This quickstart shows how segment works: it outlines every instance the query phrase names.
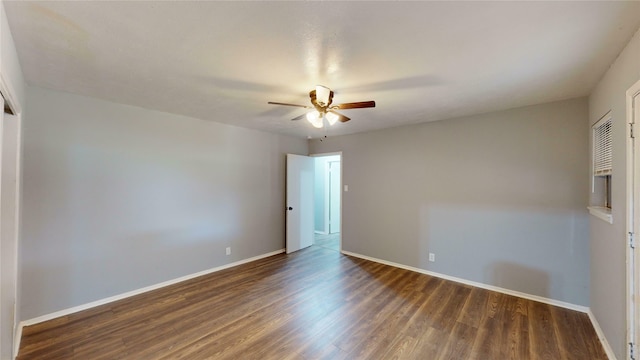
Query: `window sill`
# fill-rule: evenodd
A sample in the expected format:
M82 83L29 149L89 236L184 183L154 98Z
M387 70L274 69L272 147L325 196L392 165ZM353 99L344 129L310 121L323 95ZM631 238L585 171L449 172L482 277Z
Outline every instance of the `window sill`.
M612 219L611 209L603 207L595 206L589 206L588 209L591 215L595 215L594 216L611 224L613 223L613 217Z

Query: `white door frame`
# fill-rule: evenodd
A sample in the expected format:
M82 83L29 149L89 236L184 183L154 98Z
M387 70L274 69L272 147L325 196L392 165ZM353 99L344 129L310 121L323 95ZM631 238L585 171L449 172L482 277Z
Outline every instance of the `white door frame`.
M327 161L328 175L328 179L327 186L328 190L325 202L327 209L327 233L331 234L336 232L332 232L332 226L335 222L334 215L332 211L333 207L332 199L335 191L338 191L338 198L341 194L340 186L341 188L340 179L338 179L338 188L336 189L332 186L334 177L331 170L331 164L336 163L340 164L342 162L338 160L338 161ZM338 223L340 220L340 203L338 203ZM338 171L341 169L337 169Z
M18 344L20 333L18 328L19 318L18 297L19 285L18 281L20 278L18 274L19 268L18 260L19 254L20 202L20 196L21 146L21 120L19 116L4 113L2 117L1 131L0 152L0 176L2 177L0 191L0 202L3 208L0 212L0 225L1 223L0 239L3 243L1 247L13 249L11 255L3 254L2 261L9 259L12 265L8 275L12 277L13 288L11 290L12 314L11 316L13 337L11 347L13 356L17 356ZM11 203L4 204L6 194L14 197ZM11 174L13 178L5 178L5 174ZM11 232L5 232L8 228L12 228ZM3 271L7 270L7 266L3 266ZM8 299L3 293L3 300Z
M640 135L640 126L634 129L636 121L634 109L634 98L640 96L640 80L626 91L626 146L627 150L626 177L626 214L626 227L627 231L626 246L626 259L627 317L627 337L628 351L637 354L640 332L636 330L640 325L640 302L636 299L640 299L640 286L638 286L640 278L640 268L637 264L640 252L638 237L640 233L640 191L636 190L640 188L640 146L635 146L635 137ZM630 135L635 131L634 138Z
M16 194L15 201L15 218L14 216L15 226L14 238L15 246L15 276L16 274L15 288L16 300L14 304L14 315L15 316L14 333L13 358L17 357L21 338L22 329L20 325L20 314L18 305L20 286L19 282L21 278L19 275L19 252L21 233L21 210L22 194L21 190L22 178L22 118L19 112L17 115L9 115L14 117L17 122L16 165L15 171L16 173L16 179L15 190Z
M322 198L322 207L323 211L322 216L322 230L315 232L323 235L327 235L330 233L329 228L329 206L328 208L329 200L329 187L326 185L329 184L330 179L329 168L329 162L324 162L321 170L322 174L321 173L323 191ZM317 188L319 184L317 182L314 186ZM313 210L315 211L318 209L317 207ZM318 169L316 166L316 172ZM316 215L314 212L314 217ZM317 179L317 173L316 176Z
M18 125L16 137L18 137L17 141L16 178L16 191L17 191L14 208L15 214L15 223L16 227L14 237L9 240L14 242L15 252L12 259L14 266L12 270L14 279L13 299L13 312L12 337L13 343L9 345L12 347L12 358L16 358L19 348L21 333L21 329L18 324L19 310L18 312L19 292L18 276L19 268L18 260L19 258L20 218L21 188L20 190L21 176L22 148L22 107L17 98L13 87L6 74L0 72L0 91L5 103L13 112ZM0 148L0 160L2 155L1 146ZM8 240L0 238L0 242ZM0 229L2 225L0 220Z
M342 151L337 151L339 152L319 153L309 154L310 157L321 157L339 155L340 157L340 187L342 191L340 198L340 234L339 249L342 253L343 235L344 235L343 230L343 203L344 191L345 193L343 178L344 180L344 160L342 155ZM327 226L327 234L329 233L329 229Z

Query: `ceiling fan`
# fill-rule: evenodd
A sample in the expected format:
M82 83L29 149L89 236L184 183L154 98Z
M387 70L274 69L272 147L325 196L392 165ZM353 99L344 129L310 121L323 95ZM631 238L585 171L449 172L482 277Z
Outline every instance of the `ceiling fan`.
M350 120L350 118L334 111L338 109L347 109L368 108L375 107L375 101L354 102L335 105L331 105L334 93L328 88L318 84L309 94L312 106L277 102L268 102L268 104L289 106L300 107L313 110L307 113L292 119L292 121L296 121L306 117L309 122L316 128L322 128L324 125L324 118L330 125L334 125L337 121L346 122Z

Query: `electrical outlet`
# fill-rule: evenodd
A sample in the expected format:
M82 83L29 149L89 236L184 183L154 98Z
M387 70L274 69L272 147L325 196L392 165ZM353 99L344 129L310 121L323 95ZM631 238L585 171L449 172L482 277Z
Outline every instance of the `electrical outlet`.
M226 250L226 255L230 255L231 253L231 247L227 247Z
M429 253L429 261L431 262L435 262L435 254L433 253Z

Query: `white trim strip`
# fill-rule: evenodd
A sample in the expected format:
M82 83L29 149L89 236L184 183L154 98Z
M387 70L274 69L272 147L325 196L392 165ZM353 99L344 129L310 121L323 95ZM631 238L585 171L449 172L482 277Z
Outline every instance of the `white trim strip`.
M596 217L609 223L609 224L613 224L613 220L611 212L611 209L605 208L606 207L594 206L590 206L586 208L589 210L590 214Z
M572 310L578 311L584 313L589 313L589 308L588 307L530 294L477 282L451 276L418 268L388 261L342 250L341 253L347 255L387 265L428 275L484 289L494 291L535 301Z
M22 332L23 328L22 323L19 323L16 328L14 338L14 348L12 354L12 359L14 360L17 358L19 350L22 334Z
M603 332L595 316L589 308L587 313L592 324L601 343L604 349L606 354L610 360L617 360L617 359Z
M17 358L20 342L22 329L19 325L17 317L19 313L18 305L20 301L19 288L19 282L21 279L19 276L20 271L19 266L19 253L21 233L21 210L22 194L21 190L22 178L22 156L23 152L22 137L22 116L20 112L18 115L7 115L14 117L17 122L16 165L16 180L15 189L16 193L15 202L15 232L14 236L15 252L15 267L14 269L16 278L15 285L15 292L16 298L14 303L13 336L13 350L12 348L13 359Z
M21 334L23 326L30 326L39 323L85 310L144 293L181 282L229 268L258 260L279 254L284 253L286 249L281 249L276 251L271 252L235 262L188 275L178 278L117 295L88 303L30 319L26 320L20 322L19 331Z

